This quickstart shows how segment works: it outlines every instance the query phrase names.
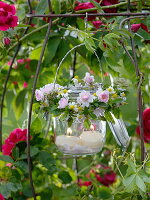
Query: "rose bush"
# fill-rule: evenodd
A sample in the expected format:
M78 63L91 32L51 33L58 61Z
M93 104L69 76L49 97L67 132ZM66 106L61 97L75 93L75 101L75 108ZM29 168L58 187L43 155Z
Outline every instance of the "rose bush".
M9 28L13 28L19 24L17 24L18 22L18 18L19 17L15 16L16 12L15 6L13 5L8 5L8 4L1 1L0 2L0 29L1 31L5 31L9 29Z

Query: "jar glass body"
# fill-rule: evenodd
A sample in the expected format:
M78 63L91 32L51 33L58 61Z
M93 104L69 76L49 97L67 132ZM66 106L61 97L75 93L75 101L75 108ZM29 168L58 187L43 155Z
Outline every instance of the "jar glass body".
M89 120L90 124L87 125L85 122L85 118L75 118L71 126L68 126L68 122L67 119L62 119L60 115L59 117L54 117L54 125L55 139L55 143L60 151L66 155L72 155L76 156L85 155L89 155L97 153L101 150L104 144L105 140L106 126L106 122L101 120L92 120L94 119ZM71 99L71 102L76 102L80 92L83 90L83 88L74 88L69 95L69 99ZM95 92L96 88L84 88L84 89L91 93L91 94Z

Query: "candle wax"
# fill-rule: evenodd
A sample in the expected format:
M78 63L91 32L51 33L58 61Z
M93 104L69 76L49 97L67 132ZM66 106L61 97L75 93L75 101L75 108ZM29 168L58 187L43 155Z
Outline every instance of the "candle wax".
M97 131L84 131L80 136L81 142L82 140L82 145L87 146L92 148L96 148L101 146L103 142L103 138L102 134L101 134Z

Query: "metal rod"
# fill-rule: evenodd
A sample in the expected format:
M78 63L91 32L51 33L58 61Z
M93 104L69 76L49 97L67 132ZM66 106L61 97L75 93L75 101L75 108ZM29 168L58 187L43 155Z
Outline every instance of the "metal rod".
M146 16L150 15L150 12L140 13L142 12L137 13L133 13L128 12L124 13L88 13L89 18L91 16L96 16L94 17L99 16L137 16L141 15ZM84 17L86 16L86 12L85 14L43 14L45 15L39 14L40 15L36 14L38 15L34 14L26 14L26 17L49 17L53 18L58 17Z
M130 37L132 50L133 54L134 64L136 75L138 79L137 87L138 85L137 92L137 98L138 106L137 104L138 109L139 119L140 135L141 141L141 161L143 165L145 158L145 154L144 137L144 132L143 115L143 101L141 87L143 81L143 77L141 73L139 68L138 63L136 52L135 45L133 37ZM132 33L131 29L130 18L128 21L128 28L131 33ZM127 9L128 12L130 12L130 0L128 0Z
M36 200L36 196L34 187L33 183L32 172L31 160L30 151L30 131L32 115L32 109L34 96L37 82L39 74L41 67L41 65L44 54L49 37L50 32L52 24L52 20L50 19L48 27L43 44L43 46L41 51L40 58L37 65L36 72L33 84L32 93L30 102L29 107L28 119L27 130L28 130L27 133L27 156L29 172L30 183L31 187L34 200ZM50 14L51 12L51 2L52 1L48 0L49 7L50 9Z

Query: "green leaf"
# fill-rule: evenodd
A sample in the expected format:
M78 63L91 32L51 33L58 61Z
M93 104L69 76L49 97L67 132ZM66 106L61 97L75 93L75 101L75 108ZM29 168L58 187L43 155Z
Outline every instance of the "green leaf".
M12 151L12 155L15 161L19 156L19 148L16 146L15 146Z
M51 200L52 196L53 193L51 188L49 186L48 188L44 188L44 192L43 190L40 194L41 200L47 200L45 199Z
M144 182L140 176L138 175L136 175L136 184L138 187L140 189L144 192L146 192L146 186Z
M150 31L150 14L148 17L147 15L146 22L147 26L149 31Z
M136 185L136 174L131 174L133 175L129 176L123 180L123 184L125 185L127 193L128 192L133 192L134 189Z
M60 14L61 12L61 1L59 0L52 0L52 7L55 13L56 14Z
M86 48L93 53L95 49L93 48L95 48L95 44L92 38L85 38L85 42L84 40Z
M17 161L17 163L16 161L14 165L24 172L27 173L28 171L28 164L26 162L22 161Z
M111 192L111 190L109 188L102 186L96 189L98 189L98 197L103 200L103 199L107 199L112 197Z
M41 121L38 117L36 118L35 119L32 123L31 126L31 132L38 133L40 133L42 129L42 125Z
M36 14L44 14L46 10L48 7L48 1L42 0L41 0L39 4L38 2L38 4L35 10L36 10Z
M31 157L32 157L38 154L39 153L39 149L38 148L34 146L30 146L30 153Z
M45 60L46 64L49 64L55 56L57 50L61 40L60 37L53 37L49 39L45 55Z
M72 178L69 173L65 171L61 171L58 175L58 176L62 181L64 184L67 184L71 182L72 180Z
M136 173L137 169L136 171L136 165L132 160L128 158L127 161L127 162L129 166L132 170L132 171Z
M97 9L99 13L103 13L103 11L100 5L100 4L93 0L90 0L90 1Z
M14 101L13 104L14 111L17 119L19 119L24 110L24 104L25 100L26 90L23 90L19 92Z
M0 160L6 162L13 163L14 162L12 158L10 156L4 155L0 155Z
M52 154L49 153L45 151L41 151L40 153L39 151L39 155L38 159L39 157L39 162L45 167L50 170L51 170L51 168L54 164L55 166L55 161L52 155Z

